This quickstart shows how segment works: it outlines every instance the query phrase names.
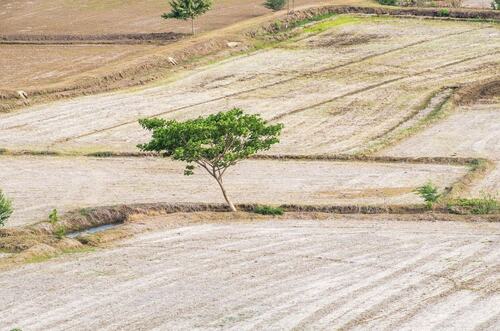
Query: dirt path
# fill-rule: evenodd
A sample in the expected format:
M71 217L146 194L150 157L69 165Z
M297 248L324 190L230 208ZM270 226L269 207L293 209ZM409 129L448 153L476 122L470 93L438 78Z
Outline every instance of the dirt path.
M254 113L260 113L267 119L283 122L285 126L282 143L271 152L291 154L353 152L396 125L420 108L427 98L441 88L495 75L500 69L498 58L500 44L495 41L500 33L498 28L476 23L423 21L407 19L341 17L337 18L346 22L320 34L275 48L236 58L192 71L170 84L159 84L145 89L80 98L32 107L11 115L0 115L0 147L15 149L45 149L81 152L98 150L135 151L135 145L147 139L147 134L137 124L137 118L152 116L181 119L199 116L237 106Z
M499 304L499 246L500 225L495 223L401 222L390 221L383 216L362 220L340 217L324 221L267 221L248 223L186 225L139 236L104 251L66 256L43 263L27 265L0 274L3 304L0 308L0 326L6 329L17 327L27 330L106 330L225 329L238 330L273 329L380 329L417 330L428 329L498 330Z
M223 202L221 194L211 178L200 171L193 177L183 176L183 164L155 158L115 158L111 159L43 157L0 157L0 181L3 190L13 199L15 212L7 225L12 226L26 224L45 219L53 207L63 211L90 206L151 202ZM455 166L349 162L285 161L260 160L244 162L228 172L226 180L227 188L236 203L282 204L289 203L312 204L394 204L415 203L419 201L411 190L431 179L442 188L450 185L466 173L466 168Z

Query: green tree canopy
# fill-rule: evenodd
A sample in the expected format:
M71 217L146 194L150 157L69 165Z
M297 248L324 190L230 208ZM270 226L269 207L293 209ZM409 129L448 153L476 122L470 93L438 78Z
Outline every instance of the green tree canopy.
M228 111L181 122L156 118L139 120L142 127L152 132L152 138L148 143L137 146L142 150L158 152L165 156L177 160L187 162L184 175L192 175L195 168L195 164L206 170L218 183L226 201L231 210L236 210L233 204L229 199L223 184L223 176L228 168L260 151L267 150L274 144L279 143L279 136L283 127L282 124L269 124L258 115L246 115L241 109L235 108Z
M169 13L164 13L161 18L168 19L175 19L186 20L191 19L192 27L192 34L195 35L194 22L195 18L203 14L212 8L212 0L170 0L171 12Z
M3 226L7 220L11 215L13 212L12 204L10 200L5 196L1 190L0 191L0 226Z
M274 11L278 11L284 8L284 7L287 2L287 0L267 0L263 3L265 7Z

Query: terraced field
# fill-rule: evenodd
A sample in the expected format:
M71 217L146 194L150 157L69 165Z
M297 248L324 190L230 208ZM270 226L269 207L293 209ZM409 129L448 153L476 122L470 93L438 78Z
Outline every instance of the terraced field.
M14 201L15 211L7 226L23 225L47 219L49 213L54 207L62 212L84 207L121 204L161 202L223 202L223 198L214 181L200 170L194 177L183 176L183 164L154 158L122 158L102 159L96 158L12 157L0 157L0 180L2 187ZM450 186L467 172L466 167L442 165L353 162L256 160L243 163L229 171L225 180L231 196L239 203L248 203L348 205L355 204L374 205L418 203L418 198L412 193L413 189L431 179L442 189Z
M157 116L170 119L187 119L237 107L286 126L281 141L263 157L243 162L229 171L225 182L235 203L377 206L421 204L413 189L431 180L445 197L457 187L467 196L497 195L500 187L500 142L498 82L500 75L500 32L499 23L338 15L307 27L297 36L254 52L179 73L170 80L143 87L31 106L0 116L0 186L13 201L15 212L1 233L0 244L16 245L17 236L28 239L10 252L0 246L1 329L46 330L282 329L497 330L500 325L499 267L500 228L497 215L464 217L434 213L411 215L337 215L317 213L289 213L273 219L248 213L177 213L159 216L128 214L124 223L95 236L58 239L53 223L25 226L46 219L53 207L62 213L86 207L139 203L222 202L222 196L210 179L199 170L194 177L182 176L183 164L144 155L101 157L95 156L137 151L136 145L149 138L136 122L140 118ZM464 98L464 91L486 81L492 89ZM497 166L490 169L473 168L477 157L489 159ZM69 252L88 250L91 244L99 246L91 252L46 259ZM90 219L96 215L80 210L79 216Z
M385 216L348 218L340 216L322 221L290 220L286 221L220 222L174 224L180 215L154 220L145 218L143 222L170 224L166 229L142 235L106 250L60 258L41 264L31 264L0 274L3 304L0 325L33 330L77 330L228 329L248 330L265 329L304 329L497 330L500 316L498 265L500 248L498 239L500 228L498 224L449 222L393 222Z
M311 28L310 35L281 44L277 47L235 58L190 72L174 82L144 89L82 98L31 107L10 115L0 115L0 147L12 149L28 149L79 152L108 151L136 151L136 144L147 140L147 134L138 126L137 119L150 116L160 116L166 118L186 119L235 107L241 107L252 113L260 113L266 119L285 123L285 131L281 142L271 153L301 154L354 153L423 111L430 97L445 88L499 75L500 30L497 26L482 23L440 22L385 18L363 18L340 16L317 29L334 28L318 33Z

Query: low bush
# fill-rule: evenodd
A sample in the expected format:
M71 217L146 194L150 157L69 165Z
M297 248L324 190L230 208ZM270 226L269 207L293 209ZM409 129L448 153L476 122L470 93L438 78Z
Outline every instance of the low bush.
M490 195L485 195L481 198L467 199L463 198L450 201L447 205L448 210L453 213L464 214L475 214L479 215L484 214L493 214L500 213L500 202L494 197Z
M63 239L64 238L66 234L66 230L64 226L63 225L59 225L54 231L54 235L59 239Z
M437 14L438 17L448 17L450 16L450 12L449 9L443 8L445 9L440 9Z
M274 11L278 11L282 9L283 9L287 2L287 0L267 0L263 3L265 7Z
M283 208L279 207L275 207L263 205L262 206L258 206L254 208L253 212L258 214L265 215L283 215L284 211Z
M392 6L396 6L398 3L398 1L396 0L378 0L379 4L384 5Z
M5 196L1 190L0 191L0 226L3 226L7 220L11 215L13 212L12 204L10 200Z
M500 0L493 0L491 4L492 9L495 10L500 10Z
M429 182L424 185L420 187L418 187L415 191L425 202L428 209L431 209L436 202L437 202L441 195L438 193L438 189L437 188L432 182Z
M49 222L53 225L55 225L59 220L58 216L57 209L53 209L49 215Z

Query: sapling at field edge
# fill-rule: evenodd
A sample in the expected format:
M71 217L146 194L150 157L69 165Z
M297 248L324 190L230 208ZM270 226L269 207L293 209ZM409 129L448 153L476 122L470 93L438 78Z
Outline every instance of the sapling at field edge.
M273 145L279 142L279 136L283 127L283 124L269 124L258 115L245 114L240 108L234 108L226 112L223 112L182 122L157 118L143 119L138 121L143 128L152 132L152 138L148 143L137 145L143 151L151 151L160 153L165 157L170 157L174 160L187 162L184 174L188 176L194 174L195 164L204 169L216 180L230 209L236 211L234 204L230 200L223 183L223 177L227 169L242 160L246 159L260 151L268 150Z
M212 8L212 0L173 0L169 2L172 9L170 13L164 13L161 17L165 19L171 19L171 18L183 20L191 19L192 34L195 34L194 22L195 18L205 13Z

